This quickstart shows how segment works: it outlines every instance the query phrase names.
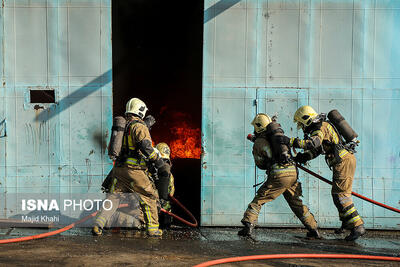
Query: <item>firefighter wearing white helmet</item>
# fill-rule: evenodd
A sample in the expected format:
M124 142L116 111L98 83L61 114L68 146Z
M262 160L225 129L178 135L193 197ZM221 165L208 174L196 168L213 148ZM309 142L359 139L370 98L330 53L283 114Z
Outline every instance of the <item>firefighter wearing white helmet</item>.
M159 198L167 200L168 196L169 171L167 166L152 146L152 140L148 128L143 120L147 110L145 103L137 98L133 98L126 104L126 117L127 123L125 127L124 135L122 145L122 155L113 169L112 173L114 177L110 191L113 202L111 210L101 210L96 218L95 225L91 231L96 235L102 234L102 229L109 220L118 207L121 198L118 194L135 192L139 195L141 208L144 216L145 225L148 236L161 236L162 232L159 228L157 202ZM158 175L159 181L159 185L158 192L148 176L148 168L146 162L149 162L154 165Z
M284 135L284 133L279 124L271 119L267 114L259 113L255 117L251 123L254 128L255 137L252 151L256 166L261 169L266 171L267 179L259 189L256 195L252 201L248 206L241 221L244 226L238 233L241 236L251 236L259 215L261 209L264 204L276 199L279 195L283 194L291 209L308 230L307 236L313 238L321 238L317 228L317 223L314 217L307 207L302 202L301 197L301 184L297 180L297 169L291 157L288 147L290 139Z
M141 119L143 119L148 109L147 108L146 104L141 100L137 98L133 98L129 100L126 105L126 110L125 114L133 114L137 116Z
M156 148L160 154L162 159L165 163L170 174L169 180L168 193L169 195L173 196L175 191L174 182L174 177L172 173L171 172L172 163L170 157L171 152L170 148L166 143L162 142L158 144L157 143ZM164 228L166 228L170 226L172 222L172 217L169 216L163 213L161 214L160 215L160 226ZM166 210L171 212L172 211L172 207L171 206L170 201L161 201L161 206Z
M297 153L295 160L299 163L303 164L321 154L325 154L325 158L328 165L333 170L333 181L331 193L335 205L339 213L339 217L342 222L342 227L335 232L340 234L346 229L352 230L345 240L352 241L365 234L364 223L355 207L351 197L352 187L356 165L356 159L352 150L343 146L340 133L329 120L326 120L325 114L318 114L311 106L302 106L294 114L294 121L304 132L306 139L290 138L290 145L295 148L303 149L304 153Z

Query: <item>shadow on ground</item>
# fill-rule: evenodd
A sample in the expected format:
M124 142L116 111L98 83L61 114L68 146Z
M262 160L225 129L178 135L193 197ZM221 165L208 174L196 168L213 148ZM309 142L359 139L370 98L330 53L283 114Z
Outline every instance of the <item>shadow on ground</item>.
M0 253L0 262L9 265L48 265L93 266L125 265L132 266L190 266L210 260L229 257L250 255L306 253L353 254L389 256L399 256L400 246L400 231L368 231L367 235L354 242L343 242L344 235L334 235L332 230L323 230L324 240L310 240L305 238L305 229L256 229L256 237L252 239L237 237L238 228L211 228L189 229L177 227L164 232L162 239L148 239L143 232L123 230L106 232L104 236L94 237L90 235L90 230L86 228L76 228L60 235L44 239L17 243L3 244ZM369 266L399 266L398 262L385 262L360 260L310 259L289 259L279 260L243 262L228 266L352 266L356 265ZM0 229L2 239L41 233L49 230L31 229Z

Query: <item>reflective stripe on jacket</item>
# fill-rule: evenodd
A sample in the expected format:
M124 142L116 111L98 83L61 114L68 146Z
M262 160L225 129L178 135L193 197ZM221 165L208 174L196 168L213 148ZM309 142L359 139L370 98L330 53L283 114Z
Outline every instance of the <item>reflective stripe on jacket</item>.
M147 127L142 120L135 118L136 122L130 124L127 137L128 141L128 147L129 151L128 156L125 162L128 166L137 167L143 169L147 168L147 166L143 156L142 157L137 148L138 143L145 139L149 139L151 141L150 133ZM126 147L126 141L124 138L123 147ZM136 154L138 157L131 156Z

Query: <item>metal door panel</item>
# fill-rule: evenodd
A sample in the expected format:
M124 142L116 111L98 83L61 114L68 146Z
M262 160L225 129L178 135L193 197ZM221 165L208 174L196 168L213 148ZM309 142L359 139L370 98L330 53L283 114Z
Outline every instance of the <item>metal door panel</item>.
M100 185L104 176L112 166L105 154L106 138L112 122L112 94L111 79L112 75L111 36L111 0L44 1L19 1L7 0L1 8L0 27L1 38L0 67L1 82L0 105L0 120L7 118L7 138L0 138L0 186L2 209L2 216L7 217L16 215L15 211L20 205L20 198L28 193L43 197L51 193L58 195L67 194L71 197L95 192L100 195ZM54 90L54 103L33 103L30 94L30 90ZM71 212L70 216L78 216L79 212Z

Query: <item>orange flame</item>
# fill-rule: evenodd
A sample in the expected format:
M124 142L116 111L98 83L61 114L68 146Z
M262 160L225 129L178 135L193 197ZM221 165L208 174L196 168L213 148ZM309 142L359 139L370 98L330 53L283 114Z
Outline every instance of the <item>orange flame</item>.
M200 159L201 151L201 140L200 138L201 132L199 128L192 128L185 122L183 122L182 125L177 126L170 129L173 137L169 144L171 151L171 158L189 158Z

